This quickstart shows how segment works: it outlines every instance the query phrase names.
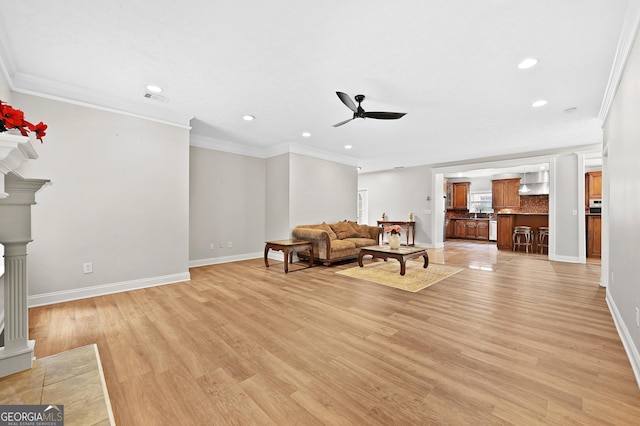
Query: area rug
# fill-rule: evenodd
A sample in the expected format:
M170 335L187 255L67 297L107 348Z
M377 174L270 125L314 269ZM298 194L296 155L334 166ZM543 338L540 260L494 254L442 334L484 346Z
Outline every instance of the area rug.
M406 272L404 276L400 276L400 262L390 259L386 262L378 262L366 264L364 267L356 267L336 272L336 273L361 279L415 293L459 272L464 269L438 264L430 263L427 269L423 269L423 261L407 261L406 266Z

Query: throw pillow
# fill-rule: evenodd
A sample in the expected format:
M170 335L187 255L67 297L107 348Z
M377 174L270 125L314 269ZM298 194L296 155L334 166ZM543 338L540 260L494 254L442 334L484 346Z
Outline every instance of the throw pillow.
M316 228L325 231L328 235L331 241L332 240L336 240L337 238L337 236L330 226L324 222L323 223L317 226Z
M369 226L367 225L361 225L356 222L349 222L352 226L357 232L358 233L358 237L363 238L371 238L369 231Z
M330 225L331 229L336 233L338 239L354 238L359 236L358 232L354 229L350 223L345 221L346 222L340 222Z

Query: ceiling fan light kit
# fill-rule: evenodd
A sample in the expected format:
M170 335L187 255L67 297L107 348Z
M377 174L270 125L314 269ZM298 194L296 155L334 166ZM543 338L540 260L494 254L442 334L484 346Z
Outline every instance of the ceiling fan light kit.
M361 107L361 103L365 98L365 96L361 94L355 96L354 100L359 104L356 106L352 99L346 94L342 92L335 92L339 98L349 109L353 111L353 117L333 125L333 127L337 127L347 123L357 118L365 119L366 118L383 119L387 120L392 119L398 119L406 115L406 113L388 112L367 112Z

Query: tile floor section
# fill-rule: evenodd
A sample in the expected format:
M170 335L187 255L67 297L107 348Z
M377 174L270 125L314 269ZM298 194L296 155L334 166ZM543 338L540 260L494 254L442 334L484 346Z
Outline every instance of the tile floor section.
M65 425L115 425L98 351L96 345L89 345L40 359L35 360L31 369L8 376L0 379L0 405L12 404L33 405L43 404L64 405Z

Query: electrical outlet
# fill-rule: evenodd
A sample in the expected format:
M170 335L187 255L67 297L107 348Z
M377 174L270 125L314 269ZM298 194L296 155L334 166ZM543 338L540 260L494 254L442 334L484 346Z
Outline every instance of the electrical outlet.
M640 308L636 307L635 308L635 316L636 326L639 327L640 327Z
M84 263L83 266L83 273L86 274L92 273L92 263Z
M230 240L227 245L228 248L232 248L233 246L232 242Z
M224 243L223 242L219 242L219 246L220 248L224 248Z
M577 216L578 212L578 211L574 209L573 211L572 209L572 214L573 216Z
M213 243L210 244L210 248L211 250L215 249L215 244Z

